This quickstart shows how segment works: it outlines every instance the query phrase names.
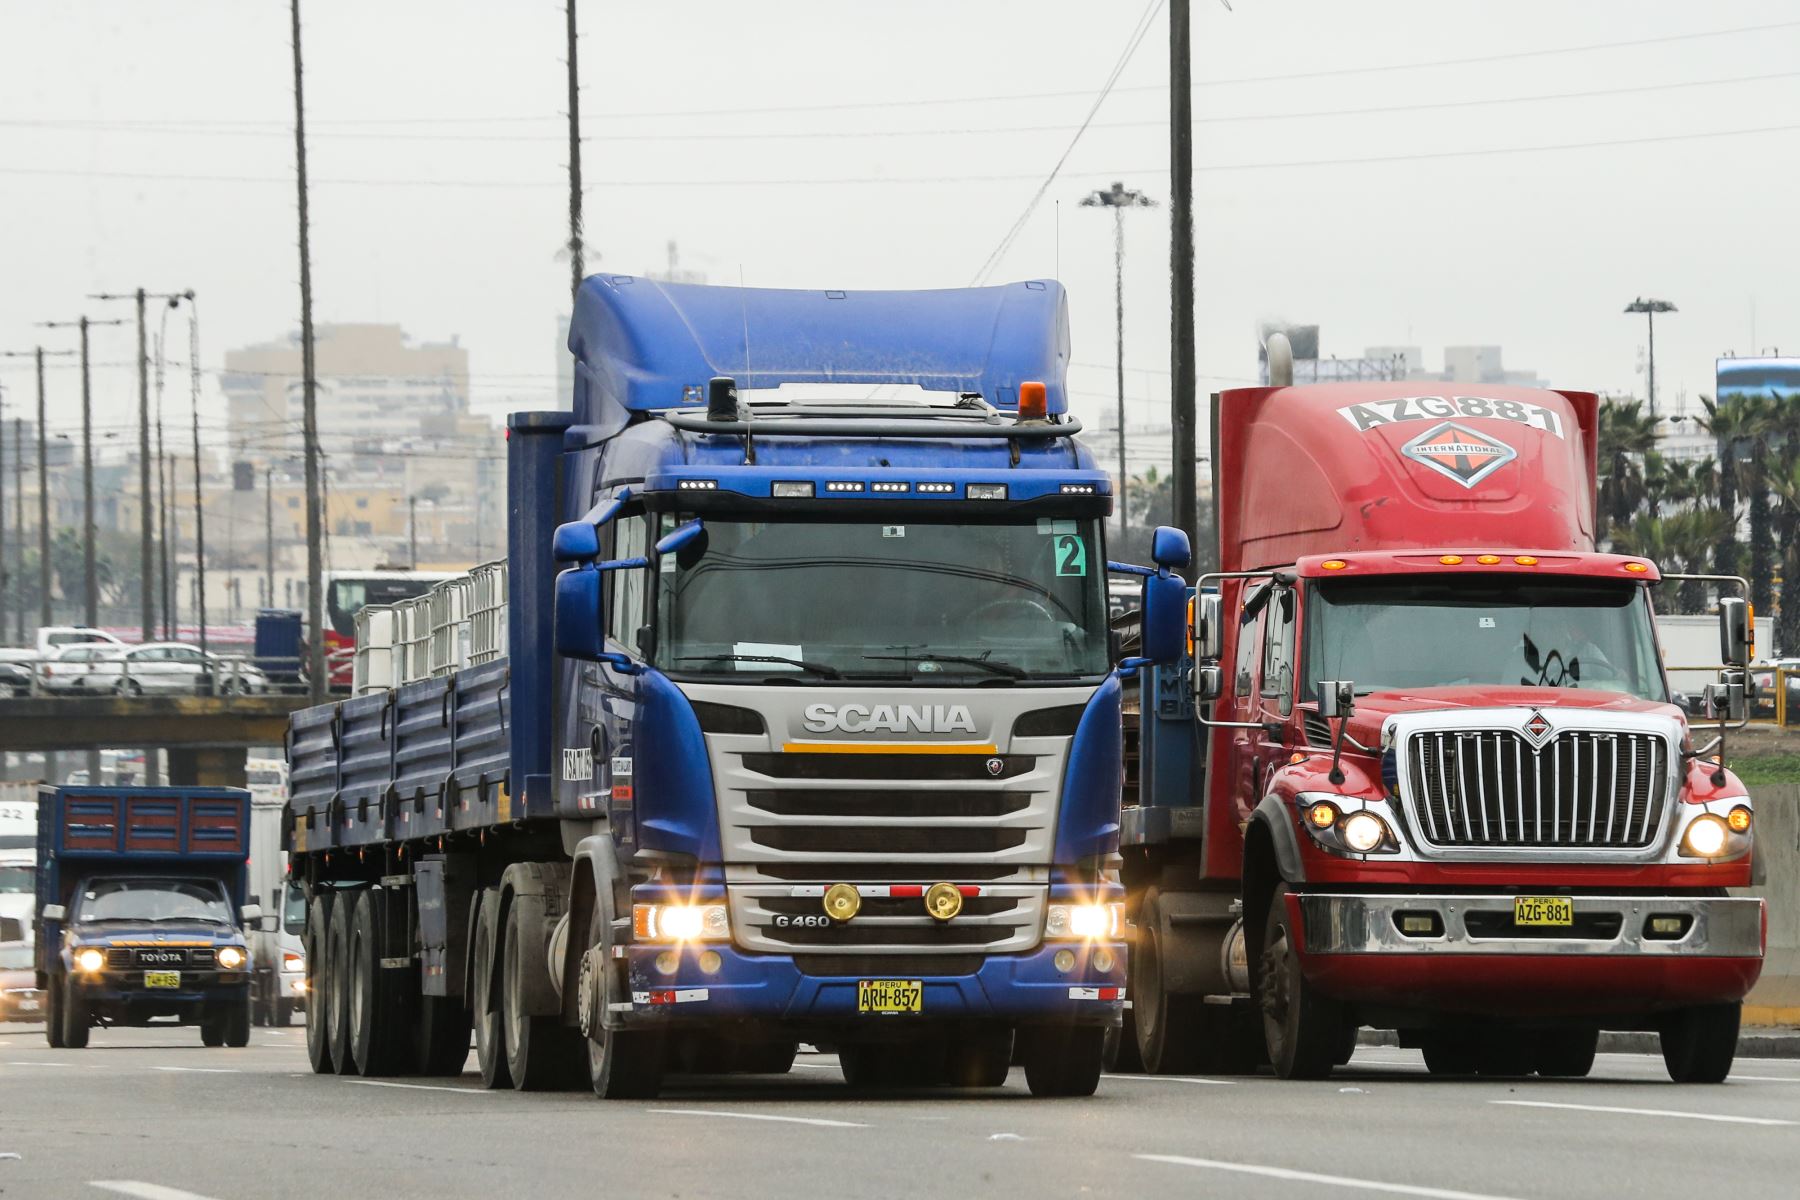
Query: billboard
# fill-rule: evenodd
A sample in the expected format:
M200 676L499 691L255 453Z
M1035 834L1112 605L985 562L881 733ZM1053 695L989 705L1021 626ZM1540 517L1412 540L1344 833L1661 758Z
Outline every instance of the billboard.
M1735 396L1800 395L1800 358L1786 357L1728 357L1716 359L1716 400L1721 403Z

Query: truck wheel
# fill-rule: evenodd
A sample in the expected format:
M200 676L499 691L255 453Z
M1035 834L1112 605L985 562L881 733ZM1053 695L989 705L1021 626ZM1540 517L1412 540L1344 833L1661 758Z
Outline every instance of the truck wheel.
M1667 1015L1661 1023L1660 1040L1666 1068L1672 1080L1682 1083L1720 1083L1729 1075L1735 1055L1741 1015L1741 1005L1734 1003L1691 1007Z
M1453 1031L1431 1030L1419 1034L1419 1046L1428 1072L1434 1075L1454 1076L1475 1074L1478 1066L1477 1046L1467 1036Z
M227 1007L223 1024L224 1043L227 1047L240 1048L247 1046L251 1038L251 1001L247 994L241 999L230 1003Z
M613 990L608 981L610 959L606 956L607 906L597 902L590 922L578 978L578 1005L582 1029L587 1032L587 1055L590 1086L597 1097L604 1099L653 1099L661 1092L666 1063L665 1040L659 1031L610 1029L604 1026Z
M1033 1026L1021 1030L1018 1035L1028 1087L1034 1096L1049 1097L1090 1096L1095 1091L1102 1072L1106 1029L1099 1026Z
M968 1088L987 1088L1004 1086L1008 1078L1014 1046L1012 1029L983 1029L962 1031L952 1036L948 1047L946 1081L951 1087Z
M1133 1001L1128 1001L1119 1027L1108 1030L1105 1068L1109 1073L1136 1074L1145 1072L1137 1037Z
M222 1005L207 1005L201 1009L200 1032L203 1045L209 1048L217 1048L225 1044L227 1013Z
M276 1027L287 1028L291 1026L294 1012L294 1002L290 1000L279 1000L276 1005Z
M48 976L47 986L45 1032L47 1043L52 1048L63 1048L63 984L60 976L53 973Z
M1205 1007L1202 996L1169 994L1164 989L1164 945L1161 935L1160 889L1148 888L1138 910L1137 926L1138 934L1127 962L1132 1015L1142 1070L1152 1074L1177 1074L1200 1070L1200 1036Z
M1532 1058L1537 1075L1548 1078L1584 1078L1590 1073L1596 1056L1599 1034L1597 1030L1575 1030L1545 1030L1538 1034Z
M62 1025L62 1042L65 1048L84 1049L89 1043L90 1020L89 1005L79 989L65 986L61 997Z
M420 1075L439 1077L457 1077L463 1073L469 1054L472 1026L470 1013L460 998L448 996L421 996L419 1007L419 1016L415 1029L415 1070Z
M379 1073L376 1024L381 1002L379 979L381 969L372 890L364 889L357 893L349 919L346 950L347 982L345 986L349 1052L357 1074L367 1076Z
M321 888L310 898L304 948L307 990L306 1035L308 1058L314 1074L331 1074L334 1068L330 1048L328 1021L330 982L328 966L328 950L332 892Z
M525 1012L526 970L531 969L532 952L525 939L533 935L522 927L520 906L509 904L502 953L502 1012L506 1041L507 1068L517 1091L558 1090L574 1084L582 1046L561 1023L560 1014L532 1015Z
M1320 1079L1327 1076L1335 1064L1347 1019L1340 1005L1319 993L1303 976L1286 905L1288 890L1285 884L1277 886L1269 902L1256 988L1270 1061L1279 1077L1286 1079Z
M354 979L350 958L351 926L360 890L340 891L333 902L327 948L327 968L329 991L327 999L327 1028L333 1066L339 1075L353 1075L357 1069L351 1046L350 997Z
M472 1011L478 1063L483 1086L492 1090L513 1086L507 1061L501 1011L493 1007L495 931L491 893L484 890L477 899L480 906L474 951L475 965L473 988L469 998Z

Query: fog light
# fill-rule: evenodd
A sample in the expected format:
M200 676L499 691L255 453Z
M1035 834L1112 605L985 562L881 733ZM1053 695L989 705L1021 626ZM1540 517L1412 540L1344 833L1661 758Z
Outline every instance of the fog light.
M1651 918L1650 922L1651 932L1658 935L1671 936L1680 935L1684 923L1682 918L1678 916L1660 916Z
M1691 856L1709 858L1718 856L1725 848L1728 837L1728 828L1725 821L1711 814L1705 814L1696 818L1688 827L1683 839L1683 846Z
M718 973L722 966L722 956L717 952L710 949L701 953L698 959L698 966L703 973L710 975Z
M1098 947L1092 957L1092 966L1101 973L1111 973L1116 964L1115 957L1111 951L1105 947Z
M1317 829L1327 829L1336 822L1338 815L1336 807L1327 802L1319 802L1310 807L1307 812L1307 817L1310 823Z
M952 883L940 882L932 885L924 894L924 905L930 916L941 922L947 922L959 914L963 906L963 900L960 890Z
M854 918L860 909L860 893L854 885L843 883L837 883L828 888L824 894L822 904L826 915L835 921L846 922Z
M1074 951L1067 949L1063 949L1056 952L1053 961L1055 968L1060 972L1065 974L1074 968L1076 958Z
M1378 817L1366 812L1359 812L1351 815L1345 820L1342 831L1345 843L1353 850L1363 854L1378 848L1386 838L1386 825Z
M1726 821L1729 828L1734 832L1742 834L1750 830L1753 819L1752 811L1747 807L1738 805L1727 814Z
M679 955L673 951L665 951L658 954L654 961L655 970L664 975L671 975L677 970L679 963Z
M101 949L90 947L81 950L76 953L74 960L78 969L87 973L99 972L105 964L105 956Z

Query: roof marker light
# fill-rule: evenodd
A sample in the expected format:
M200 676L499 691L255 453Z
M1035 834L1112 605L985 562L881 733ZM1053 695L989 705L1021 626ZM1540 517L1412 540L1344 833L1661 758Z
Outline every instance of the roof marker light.
M1492 554L1483 554L1478 556L1476 560L1479 564L1486 565L1493 565L1498 564L1502 561L1500 556Z
M1019 384L1019 401L1018 420L1023 421L1041 421L1047 419L1047 388L1043 382L1030 381Z
M1518 565L1527 566L1538 565L1539 561L1537 557L1529 555L1518 555L1513 558L1513 562Z
M1648 571L1648 566L1640 562L1627 562L1624 568L1626 571L1634 573L1644 573Z
M1006 500L1008 495L1008 485L1001 483L972 483L967 486L965 494L968 500Z
M878 493L904 493L910 491L910 486L907 482L879 481L871 484L871 490Z
M1339 559L1330 559L1323 562L1321 565L1324 570L1331 571L1337 571L1345 569L1348 565L1346 561Z
M955 490L955 484L946 482L918 482L915 489L920 493L929 494L952 494Z
M778 480L771 483L771 493L774 498L812 498L815 494L815 487L813 481L786 481Z
M1097 494L1097 485L1093 484L1069 483L1062 483L1059 488L1060 493L1066 495L1092 495Z
M826 481L825 488L827 492L847 493L862 492L865 485L859 481Z
M1447 554L1440 556L1438 561L1443 565L1452 566L1462 564L1464 561L1463 556L1454 554Z
M718 486L717 480L705 479L680 479L677 486L679 490L716 490Z

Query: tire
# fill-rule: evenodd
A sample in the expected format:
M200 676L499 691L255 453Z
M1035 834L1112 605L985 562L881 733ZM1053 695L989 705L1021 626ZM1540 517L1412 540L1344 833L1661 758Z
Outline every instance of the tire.
M470 1051L472 1028L471 1014L461 998L445 996L420 996L414 1046L414 1068L417 1074L434 1077L457 1077L463 1074Z
M48 976L47 987L45 1031L46 1040L49 1046L56 1049L64 1048L62 1007L63 1003L63 983L60 975L52 973Z
M226 1026L228 1015L222 1006L208 1006L202 1010L200 1025L200 1034L203 1045L210 1048L216 1048L224 1045L226 1038Z
M330 985L328 945L333 892L327 889L316 889L309 902L305 942L306 981L307 985L306 1038L309 1063L315 1074L330 1074L335 1070L330 1047L328 1020Z
M287 1028L291 1026L295 1009L294 1002L290 1000L279 1000L276 1005L276 1027Z
M121 679L116 689L118 696L130 698L141 697L143 693L142 685L133 680L127 678Z
M1015 1039L1011 1029L983 1029L961 1031L950 1039L946 1065L946 1081L949 1086L961 1088L989 1088L1005 1086L1008 1078Z
M1340 1005L1321 994L1304 979L1286 905L1288 888L1278 884L1270 900L1255 985L1269 1057L1277 1075L1284 1079L1324 1079L1335 1065L1347 1019Z
M327 953L327 971L330 991L327 997L327 1029L332 1062L337 1074L347 1076L357 1073L351 1045L350 996L353 979L350 957L351 929L360 889L338 892L332 907Z
M1539 1033L1532 1057L1536 1072L1539 1076L1547 1078L1584 1078L1590 1073L1595 1059L1599 1036L1598 1030L1546 1030Z
M495 985L495 945L494 910L491 891L483 891L478 898L479 910L474 949L475 972L469 1002L472 1013L479 1070L483 1086L489 1089L509 1088L513 1084L507 1060L502 1014L493 1004Z
M61 1000L62 1030L61 1042L64 1047L71 1049L85 1049L89 1042L91 1020L88 1003L78 988L68 988L65 983Z
M1475 1045L1463 1035L1449 1031L1433 1030L1420 1035L1420 1048L1427 1070L1435 1076L1459 1076L1476 1074L1478 1059Z
M1360 1030L1358 1026L1346 1023L1342 1039L1334 1057L1334 1066L1346 1066L1353 1058L1358 1045L1358 1038Z
M1660 1031L1661 1048L1666 1068L1672 1080L1679 1083L1720 1083L1729 1075L1735 1055L1741 1016L1741 1004L1732 1003L1687 1008L1668 1015L1662 1021Z
M614 989L609 983L609 967L602 965L597 976L595 966L612 962L604 953L606 947L607 913L603 897L597 900L590 922L579 978L582 1028L590 1031L586 1039L589 1081L593 1093L601 1099L653 1099L661 1092L666 1066L665 1039L658 1031L607 1029L604 1021Z
M798 1051L798 1042L759 1042L738 1045L731 1056L731 1070L751 1074L782 1075L790 1073Z
M251 1001L246 993L242 998L234 1002L228 1007L224 1024L224 1042L227 1047L236 1048L246 1047L251 1039Z
M1202 1054L1200 1039L1205 1007L1202 996L1170 994L1164 991L1164 947L1161 934L1161 891L1153 887L1147 890L1137 912L1137 939L1128 958L1128 994L1133 1000L1132 1016L1141 1068L1148 1074L1179 1074L1200 1071Z
M1104 1066L1107 1072L1126 1074L1137 1074L1145 1072L1137 1037L1134 1009L1133 1002L1127 1004L1119 1028L1109 1029L1107 1035L1107 1053Z
M561 1023L560 1014L532 1015L525 1012L525 974L544 954L529 942L538 935L524 927L519 904L508 905L502 952L502 1015L506 1041L507 1067L515 1089L523 1091L557 1090L575 1085L577 1078L575 1067L581 1063L582 1046Z
M1018 1035L1027 1083L1032 1095L1042 1097L1066 1097L1091 1096L1096 1089L1102 1072L1106 1030L1099 1026L1038 1026L1022 1029Z
M377 1025L381 1006L379 929L374 912L374 892L364 888L356 896L349 918L346 949L347 979L344 985L349 1052L356 1074L368 1076L380 1073Z

